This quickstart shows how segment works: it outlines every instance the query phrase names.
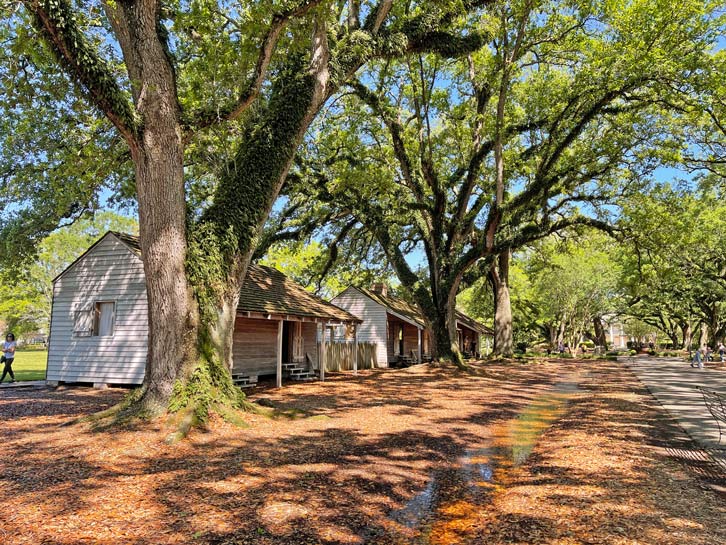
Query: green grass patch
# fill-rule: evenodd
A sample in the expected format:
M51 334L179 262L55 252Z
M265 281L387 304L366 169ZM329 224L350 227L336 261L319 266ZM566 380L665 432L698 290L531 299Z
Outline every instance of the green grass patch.
M47 363L47 350L26 350L20 349L17 350L15 359L12 367L16 381L24 381L45 380ZM5 380L9 381L9 375ZM3 371L0 368L0 373Z

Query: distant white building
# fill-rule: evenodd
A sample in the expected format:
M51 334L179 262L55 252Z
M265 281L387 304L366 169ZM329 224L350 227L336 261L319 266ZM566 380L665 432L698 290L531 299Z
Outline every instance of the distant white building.
M616 349L621 348L626 348L628 343L631 339L624 331L624 325L618 316L610 315L612 316L604 316L602 319L605 325L605 330L606 338L609 347Z
M374 343L376 347L378 366L387 367L400 361L426 361L431 358L433 335L427 327L424 316L418 307L388 293L386 284L376 284L369 290L364 288L351 286L330 301L363 320L358 329L358 337L360 341ZM490 329L458 310L456 316L456 324L459 348L466 357L476 357L483 353L481 337L491 337L492 333Z

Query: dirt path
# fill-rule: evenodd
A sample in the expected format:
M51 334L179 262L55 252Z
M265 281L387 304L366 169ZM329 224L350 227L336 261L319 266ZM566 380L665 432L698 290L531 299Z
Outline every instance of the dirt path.
M59 428L70 417L106 407L120 398L118 391L3 391L0 395L0 515L0 543L107 544L169 544L174 543L231 544L540 543L724 543L724 500L704 489L691 471L669 459L662 442L668 435L668 423L628 371L613 364L552 363L537 365L488 366L478 378L423 366L405 370L362 373L358 378L339 377L325 383L305 384L261 393L280 408L302 410L306 417L294 420L249 417L250 428L241 430L217 421L179 446L164 446L165 426L162 421L133 430L93 431L85 427Z

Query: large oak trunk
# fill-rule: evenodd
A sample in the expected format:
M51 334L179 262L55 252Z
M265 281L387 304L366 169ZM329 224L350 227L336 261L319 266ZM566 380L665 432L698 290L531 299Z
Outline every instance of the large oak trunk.
M702 322L700 327L699 346L702 347L706 346L708 344L709 336L709 332L708 325L704 322Z
M448 361L456 363L461 362L462 358L456 342L452 337L449 326L442 320L435 320L432 324L435 357L439 361Z
M137 183L139 198L140 237L146 281L149 315L148 352L143 396L141 400L141 409L156 414L165 411L177 380L188 374L196 358L197 322L197 309L185 275L186 243L184 202L178 198L179 190L173 188L175 179L181 184L182 178L180 157L174 157L168 146L157 148L155 144L137 163ZM163 178L167 183L158 183L158 178Z
M682 335L683 339L681 348L689 351L692 344L692 336L693 336L691 323L688 321L680 324L680 327L682 331Z
M177 380L189 374L196 359L197 325L197 309L186 275L187 240L185 195L183 174L184 150L174 71L158 27L158 5L146 2L133 2L107 6L108 13L120 42L131 79L136 110L142 121L137 137L130 147L135 167L141 247L146 279L149 314L148 352L144 388L139 408L148 413L157 414L165 411Z
M513 355L513 324L509 286L509 264L511 256L511 252L507 251L499 255L496 263L491 268L489 277L493 289L494 297L495 314L494 321L494 354L507 357Z
M443 274L435 274L436 280L435 285L432 289L433 299L422 299L418 302L424 310L431 325L433 336L435 358L439 361L453 362L457 367L464 369L467 367L464 363L462 354L459 346L456 322L456 296L461 279ZM428 304L431 300L434 305Z
M607 349L607 340L604 326L601 317L597 316L593 318L594 337L595 345L600 346Z

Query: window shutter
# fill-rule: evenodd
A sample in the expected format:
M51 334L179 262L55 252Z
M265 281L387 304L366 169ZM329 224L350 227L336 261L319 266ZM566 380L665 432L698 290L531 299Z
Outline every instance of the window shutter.
M74 322L73 329L73 337L84 337L91 336L93 332L93 327L94 315L93 308L81 308L73 311L73 318Z

